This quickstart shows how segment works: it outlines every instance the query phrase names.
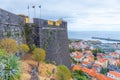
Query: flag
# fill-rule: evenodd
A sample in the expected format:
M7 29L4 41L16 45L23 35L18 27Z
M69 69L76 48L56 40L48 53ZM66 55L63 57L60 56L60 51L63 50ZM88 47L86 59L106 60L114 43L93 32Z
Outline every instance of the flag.
M27 9L29 9L29 4L28 7Z
M35 6L32 6L32 8L35 8Z
M41 8L41 5L38 7Z

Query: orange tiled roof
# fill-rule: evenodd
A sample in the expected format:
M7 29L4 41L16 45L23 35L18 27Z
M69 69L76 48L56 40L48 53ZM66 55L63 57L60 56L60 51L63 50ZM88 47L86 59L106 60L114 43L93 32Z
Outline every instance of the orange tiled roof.
M83 53L76 51L75 50L75 54L79 55Z
M90 63L86 61L82 62L82 64L84 64L88 65Z
M120 65L120 61L115 62L119 65Z
M81 58L82 56L83 55L78 55L74 57L78 59Z
M94 69L90 69L89 74L90 76L95 77L95 76L97 73L98 72Z
M94 57L90 56L92 57L89 57L89 61L91 62L94 61Z
M75 65L75 67L74 65L72 69L73 71L77 70L81 70L83 68L79 65Z
M94 63L93 66L101 67L101 65L99 64Z
M97 74L97 71L94 69L83 68L79 65L75 65L72 69L73 71L77 70L81 70L89 75L93 77L95 77L99 80L114 80L111 78L101 74Z
M82 68L82 71L86 73L89 73L89 69L87 68Z
M98 61L102 63L106 61L108 59L102 59L98 60Z
M97 71L94 69L82 68L82 71L88 74L93 77L96 75Z
M113 80L113 79L102 74L96 74L96 76L95 77L99 80Z
M115 76L120 78L120 73L118 72L113 71L109 71L109 74L111 74Z

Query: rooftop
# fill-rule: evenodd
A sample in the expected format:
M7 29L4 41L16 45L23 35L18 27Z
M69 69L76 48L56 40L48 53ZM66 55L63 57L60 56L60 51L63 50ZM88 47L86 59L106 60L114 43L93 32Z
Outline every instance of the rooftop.
M113 75L120 78L120 73L115 71L109 71L109 74Z
M81 70L82 68L83 67L79 65L75 65L75 67L74 65L72 69L73 71L77 70Z
M95 77L99 80L113 80L113 79L102 74L96 74L96 76Z
M96 70L94 69L90 69L82 67L79 65L75 65L72 69L73 71L77 70L81 70L86 73L92 77L94 77L98 79L99 80L113 80L113 79L102 74L98 74ZM120 75L120 74L119 73L119 75Z

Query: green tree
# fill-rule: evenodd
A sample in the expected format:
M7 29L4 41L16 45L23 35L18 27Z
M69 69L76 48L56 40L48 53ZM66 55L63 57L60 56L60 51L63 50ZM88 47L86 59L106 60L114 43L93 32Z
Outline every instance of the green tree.
M106 74L107 73L107 69L102 69L101 72L101 74Z
M95 50L92 50L93 55L96 57L98 52L97 53L97 49L93 49Z
M102 53L102 51L99 47L97 50L98 53Z
M99 48L92 50L93 55L96 57L97 55L97 53L103 53L103 51Z
M58 66L57 69L57 75L59 80L70 80L71 78L71 72L70 71L66 66L62 65L60 66Z
M75 52L74 48L69 48L69 51L70 53Z
M82 49L81 48L76 51L82 52Z
M21 61L20 63L19 58L13 55L7 55L5 54L7 53L2 50L0 50L0 60L1 58L0 63L0 80L20 80L21 70L20 65Z
M80 70L76 70L73 72L73 76L75 80L90 80L86 74Z
M0 43L0 48L5 50L6 51L8 52L6 53L16 53L18 49L17 46L17 42L11 38L5 38L1 40Z
M38 61L37 67L39 67L39 65L40 61L44 61L46 56L46 54L45 50L44 50L40 48L35 48L33 51L33 58L37 61Z
M97 57L94 57L94 60L97 60Z

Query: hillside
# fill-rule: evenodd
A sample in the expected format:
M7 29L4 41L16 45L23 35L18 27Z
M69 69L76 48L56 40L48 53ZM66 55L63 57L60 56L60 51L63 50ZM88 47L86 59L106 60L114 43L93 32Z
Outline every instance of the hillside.
M23 73L21 76L21 80L30 80L31 75L32 67L36 66L37 62L33 60L32 55L31 54L27 54L21 59L22 63ZM39 68L39 73L38 74L40 78L40 80L50 80L50 78L53 78L56 80L58 79L55 79L56 78L56 74L52 74L53 69L55 69L55 73L56 71L56 66L52 64L47 64L43 62L41 62Z

